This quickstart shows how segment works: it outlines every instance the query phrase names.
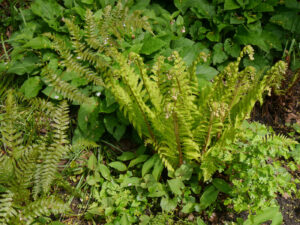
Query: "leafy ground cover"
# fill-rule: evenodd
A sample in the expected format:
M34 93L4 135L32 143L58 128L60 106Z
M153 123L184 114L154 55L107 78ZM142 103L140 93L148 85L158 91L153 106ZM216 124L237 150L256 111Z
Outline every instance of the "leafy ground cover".
M300 162L299 127L299 95L300 6L298 1L239 1L232 0L210 1L174 0L167 3L159 1L65 0L4 1L0 2L3 14L1 18L2 46L0 62L1 83L0 134L1 155L0 160L0 222L4 224L202 224L262 224L270 220L274 224L299 224L299 166ZM253 119L273 127L266 127Z

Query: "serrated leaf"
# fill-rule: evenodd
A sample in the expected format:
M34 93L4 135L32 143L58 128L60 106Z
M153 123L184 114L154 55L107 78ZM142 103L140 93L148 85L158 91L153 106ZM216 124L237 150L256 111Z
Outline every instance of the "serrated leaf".
M176 179L172 179L167 181L170 188L172 192L176 195L180 195L182 194L182 190L180 189L183 189L185 187L183 183L179 178L174 178Z
M41 89L42 89L42 84L40 78L41 77L36 76L35 77L31 77L26 80L21 87L22 88L20 90L24 93L25 97L30 98L36 97Z
M213 186L211 186L207 188L202 195L200 199L200 204L203 209L207 208L210 205L216 200L219 192L219 190L218 190Z
M224 48L225 52L233 57L238 57L240 53L241 50L239 45L234 42L229 38L227 38L224 43Z
M110 169L109 171L108 167L103 164L100 164L99 167L99 172L101 173L102 177L106 179L106 180L110 180L111 178L110 173Z
M117 170L122 172L127 170L127 167L124 163L116 161L117 162L112 162L108 164L109 166L115 169L117 169Z

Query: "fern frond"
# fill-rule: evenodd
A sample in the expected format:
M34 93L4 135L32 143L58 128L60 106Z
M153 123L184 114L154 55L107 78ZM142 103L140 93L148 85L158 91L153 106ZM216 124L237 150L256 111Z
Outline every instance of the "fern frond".
M17 215L17 211L14 209L13 204L13 200L14 194L8 190L0 192L0 224L8 225L11 218L16 216Z
M53 180L55 179L55 175L57 170L57 166L59 162L64 155L69 152L70 148L69 143L66 132L68 128L69 120L68 111L68 105L64 100L58 107L54 115L53 119L54 123L52 124L53 128L53 143L49 147L47 152L46 152L44 160L42 164L41 173L41 177L42 189L44 193L48 192Z
M49 68L44 68L43 73L46 83L48 83L48 86L53 87L56 92L60 94L64 97L72 101L74 101L80 104L87 103L91 100L85 95L78 90L78 89L67 82L64 81L60 79L59 75L56 74L55 71L54 71Z

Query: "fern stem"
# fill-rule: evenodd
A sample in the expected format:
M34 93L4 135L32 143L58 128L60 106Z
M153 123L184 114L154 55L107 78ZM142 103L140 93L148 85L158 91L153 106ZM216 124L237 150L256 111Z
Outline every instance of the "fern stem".
M152 140L156 143L156 140L151 128L149 121L148 121L145 113L142 109L141 105L140 105L136 95L134 93L126 78L124 76L124 79L122 80L124 80L126 85L129 89L131 94L133 97L139 108L141 113L142 113L144 120L146 124L147 128Z
M180 167L183 163L183 158L181 146L180 142L179 131L178 121L177 114L178 113L174 112L171 114L173 115L174 127L174 131L176 140L177 148L179 155L179 165Z
M205 153L207 149L209 140L210 140L211 137L212 125L213 127L212 122L214 118L213 112L212 111L210 115L209 126L207 136L205 141L205 145L203 147L203 153Z

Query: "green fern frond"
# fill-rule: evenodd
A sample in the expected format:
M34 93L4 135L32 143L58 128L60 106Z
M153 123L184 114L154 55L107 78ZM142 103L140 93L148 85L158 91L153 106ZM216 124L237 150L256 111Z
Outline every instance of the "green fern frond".
M4 193L1 189L0 195L0 224L8 225L10 220L10 218L14 217L18 214L16 210L13 206L13 200L14 194L8 190L4 191ZM0 187L1 188L1 185Z
M48 148L46 154L45 152L44 160L42 164L41 172L41 179L42 189L44 193L48 192L52 183L55 178L55 175L57 171L57 166L62 157L70 151L69 143L66 132L68 128L69 122L68 109L68 105L64 100L58 107L54 115L53 119L54 123L52 124L53 128L53 141Z

